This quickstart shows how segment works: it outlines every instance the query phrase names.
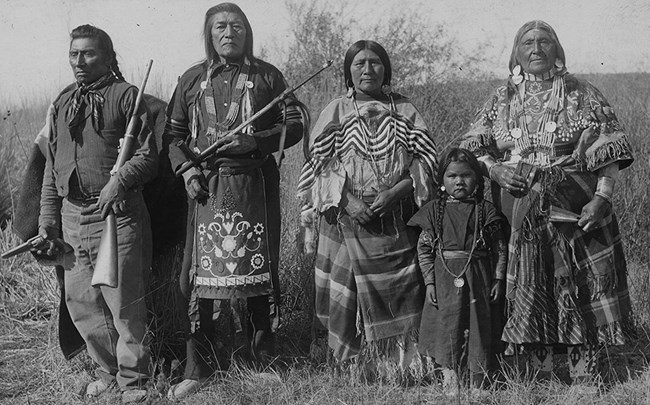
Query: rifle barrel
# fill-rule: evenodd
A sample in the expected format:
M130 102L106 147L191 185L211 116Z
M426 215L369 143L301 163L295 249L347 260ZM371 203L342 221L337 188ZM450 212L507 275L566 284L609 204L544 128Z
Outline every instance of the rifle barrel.
M238 126L221 137L224 137L239 132L262 115L268 111L274 106L286 98L309 81L333 64L333 60L328 60L320 69L292 88L286 89L279 95L248 119L244 121ZM216 152L219 146L216 142L197 155L195 160L190 159L182 164L176 171L176 176L179 177L191 168L199 165Z

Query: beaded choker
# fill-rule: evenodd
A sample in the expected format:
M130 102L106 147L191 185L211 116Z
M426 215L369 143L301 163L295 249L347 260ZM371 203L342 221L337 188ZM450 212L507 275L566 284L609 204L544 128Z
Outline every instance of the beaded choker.
M543 81L551 79L556 73L556 72L555 68L552 68L548 71L540 75L531 74L526 72L522 72L523 76L526 81Z

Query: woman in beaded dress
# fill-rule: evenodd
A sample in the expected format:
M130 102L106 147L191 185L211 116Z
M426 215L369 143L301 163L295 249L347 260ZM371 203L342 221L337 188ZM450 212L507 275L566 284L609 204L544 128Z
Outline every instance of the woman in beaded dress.
M618 173L632 163L633 159L627 137L606 99L593 85L568 73L563 49L553 28L543 21L532 21L523 25L516 34L509 65L511 76L486 102L460 146L475 152L484 166L484 174L492 180L494 201L508 219L511 227L507 276L508 319L502 337L505 342L524 346L531 355L532 366L543 372L551 372L553 350L559 347L568 347L570 375L575 379L587 378L594 373L596 347L606 344L622 345L631 329L631 310L626 277L626 265L617 221L611 202Z

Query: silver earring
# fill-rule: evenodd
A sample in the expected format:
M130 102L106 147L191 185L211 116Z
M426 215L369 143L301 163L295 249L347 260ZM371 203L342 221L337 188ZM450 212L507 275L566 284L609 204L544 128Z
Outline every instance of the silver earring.
M523 76L521 74L521 65L517 65L513 68L512 73L512 80L515 85L519 85L523 80Z
M354 83L349 79L345 82L347 89L346 97L348 98L352 98L355 94L356 92L354 87Z

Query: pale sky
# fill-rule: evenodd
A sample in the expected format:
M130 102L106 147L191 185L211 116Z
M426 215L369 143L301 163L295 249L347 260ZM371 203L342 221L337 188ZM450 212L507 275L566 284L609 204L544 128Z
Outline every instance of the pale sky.
M70 30L79 25L89 23L104 29L112 37L121 69L129 81L138 85L148 59L154 59L152 81L162 87L163 94L170 93L176 78L187 68L204 57L201 35L204 12L218 1L190 0L0 0L0 108L34 98L47 99L56 95L61 88L73 80L67 57ZM585 1L547 0L531 2L519 0L496 1L492 0L356 0L349 11L358 21L359 27L351 27L351 41L358 39L353 36L359 28L403 10L415 10L425 23L432 25L442 23L465 50L475 49L477 43L489 39L491 47L480 50L489 61L485 68L500 77L507 76L507 63L515 32L523 23L532 19L543 19L554 27L565 50L569 71L576 73L610 73L650 71L650 0L591 0ZM235 0L246 13L253 27L256 51L267 48L269 61L280 66L289 55L277 51L291 41L291 22L283 0ZM329 4L341 4L341 0L329 0Z

